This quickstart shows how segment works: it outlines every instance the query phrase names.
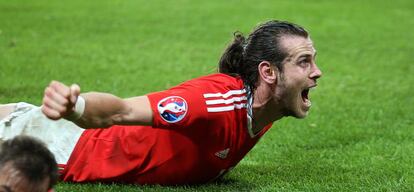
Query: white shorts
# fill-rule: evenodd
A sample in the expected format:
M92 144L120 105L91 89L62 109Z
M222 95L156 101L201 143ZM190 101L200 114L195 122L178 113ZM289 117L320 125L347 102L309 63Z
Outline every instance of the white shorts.
M56 121L48 119L41 111L40 107L35 106L27 103L17 103L14 111L6 117L0 121L0 141L9 139L19 135L27 135L35 137L39 139L45 143L47 147L54 155L58 164L66 164L79 138L84 130L73 123L64 119Z

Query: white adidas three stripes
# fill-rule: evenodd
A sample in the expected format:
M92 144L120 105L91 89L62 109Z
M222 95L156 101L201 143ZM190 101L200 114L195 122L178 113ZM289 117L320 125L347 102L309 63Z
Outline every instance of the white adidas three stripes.
M225 93L209 93L203 94L204 98L206 99L207 109L208 112L218 112L231 111L235 109L239 109L246 108L247 97L246 96L246 91L247 90L244 89L240 90L231 90Z

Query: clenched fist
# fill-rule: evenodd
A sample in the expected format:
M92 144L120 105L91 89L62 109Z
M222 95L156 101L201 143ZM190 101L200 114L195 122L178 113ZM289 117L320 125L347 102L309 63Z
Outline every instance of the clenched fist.
M43 100L43 104L41 108L42 112L49 118L53 120L57 120L63 118L70 118L71 115L73 115L78 97L80 93L80 87L74 83L70 87L60 82L56 81L52 81L45 90Z

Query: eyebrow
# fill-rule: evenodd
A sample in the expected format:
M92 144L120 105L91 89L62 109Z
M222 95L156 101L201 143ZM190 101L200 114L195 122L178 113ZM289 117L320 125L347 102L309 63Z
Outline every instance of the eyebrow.
M312 57L312 54L305 54L301 55L298 57L296 58L300 59L305 58Z
M316 50L313 55L308 53L305 53L299 56L298 58L310 57L314 56L312 57L316 57L317 53Z

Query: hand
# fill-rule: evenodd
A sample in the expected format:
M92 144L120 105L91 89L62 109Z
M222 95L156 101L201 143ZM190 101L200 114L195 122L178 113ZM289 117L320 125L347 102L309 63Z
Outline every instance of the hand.
M49 118L53 120L57 120L62 118L67 117L74 113L74 107L76 103L77 99L80 94L80 87L74 83L70 87L60 82L56 81L52 81L45 90L43 100L43 104L41 108L42 112Z

